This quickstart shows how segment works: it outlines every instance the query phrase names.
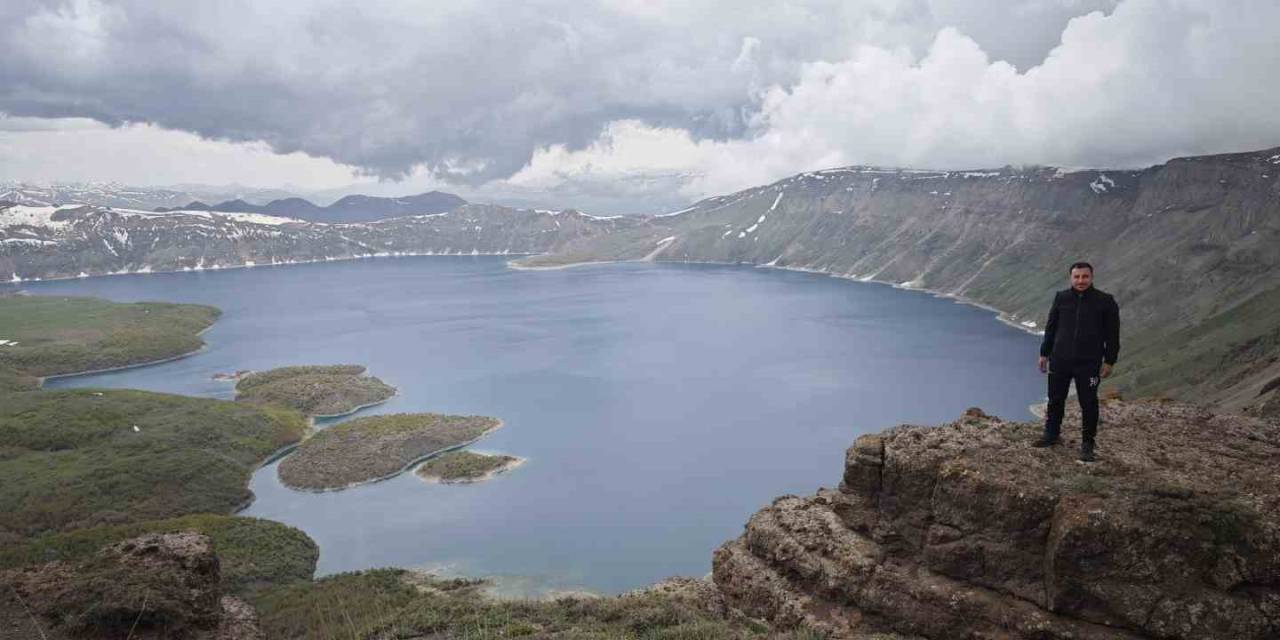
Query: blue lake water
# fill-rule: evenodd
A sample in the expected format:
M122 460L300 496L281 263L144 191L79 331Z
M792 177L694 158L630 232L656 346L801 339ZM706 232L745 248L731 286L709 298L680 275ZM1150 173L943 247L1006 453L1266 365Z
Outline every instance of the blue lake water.
M319 574L383 566L417 567L449 574L498 577L500 585L518 594L577 588L616 593L674 575L705 575L715 546L739 534L749 515L779 494L803 494L839 483L845 448L859 435L899 424L948 422L972 405L1010 419L1031 419L1026 406L1043 398L1043 379L1033 370L1038 338L997 322L992 313L921 293L797 272L712 265L615 264L548 271L510 271L501 257L420 257L176 274L156 274L23 284L31 293L90 295L121 301L158 300L214 304L225 313L205 335L207 350L170 363L102 374L50 380L47 387L128 387L231 399L232 384L210 379L215 373L298 364L359 363L401 391L397 398L359 414L424 411L497 416L506 425L471 448L526 457L526 465L475 486L429 484L412 475L334 493L302 493L280 486L274 463L258 471L250 484L258 499L244 514L273 519L304 529L320 546Z

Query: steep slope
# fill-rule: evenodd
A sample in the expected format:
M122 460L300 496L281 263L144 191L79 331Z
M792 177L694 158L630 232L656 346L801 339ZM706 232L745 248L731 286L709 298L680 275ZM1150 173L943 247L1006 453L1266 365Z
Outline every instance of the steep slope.
M1097 265L1097 284L1121 302L1124 334L1118 385L1137 393L1162 392L1239 408L1264 403L1258 391L1280 375L1280 335L1273 318L1280 315L1280 148L1260 152L1176 159L1141 171L1066 171L1043 168L944 172L855 167L805 173L774 184L700 202L685 211L649 218L622 233L574 242L556 254L519 260L521 267L554 266L600 260L712 261L802 269L932 291L994 307L1007 319L1035 331L1043 321L1053 290L1065 288L1067 264L1083 258ZM1186 333L1198 339L1169 344L1170 337Z
M0 204L0 274L0 278L16 281L114 273L192 270L379 256L429 254L526 254L553 251L569 241L622 230L640 221L624 218L599 218L571 210L560 212L520 210L484 205L466 205L445 213L395 218L368 223L324 224L258 214L184 211L162 213L92 207L55 208Z
M1280 424L1237 416L1216 415L1195 407L1161 402L1111 402L1104 406L1100 462L1085 467L1073 461L1074 448L1033 449L1027 445L1041 430L1037 423L1008 423L973 410L956 422L934 428L904 426L859 438L849 450L840 487L808 497L784 496L752 517L741 537L723 545L714 556L713 580L731 606L786 627L805 624L825 629L835 638L858 638L873 632L890 631L926 638L1083 639L1178 638L1241 640L1280 637L1280 482L1273 469L1280 452Z

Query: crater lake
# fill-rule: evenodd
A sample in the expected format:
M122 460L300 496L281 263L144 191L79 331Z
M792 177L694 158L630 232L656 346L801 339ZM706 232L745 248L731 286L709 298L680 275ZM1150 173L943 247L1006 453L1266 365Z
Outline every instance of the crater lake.
M615 594L674 575L705 576L715 547L739 534L748 517L777 496L838 485L845 451L858 435L904 423L929 424L953 420L971 405L1007 419L1029 420L1028 404L1044 400L1044 378L1034 369L1039 338L998 321L992 312L919 292L807 273L721 265L626 263L538 271L510 270L505 258L480 256L381 259L200 272L117 276L21 284L20 288L38 295L90 295L118 301L149 300L214 304L224 314L203 336L208 348L189 357L153 366L49 380L45 387L124 387L232 399L233 383L213 380L214 374L300 364L359 364L400 391L392 400L354 415L423 412L495 416L506 424L470 448L526 458L525 464L480 484L428 484L412 472L381 482L329 493L296 492L279 484L275 462L257 470L250 485L257 499L240 514L276 520L301 528L321 546L318 575L383 566L418 568L449 575L494 577L497 591L526 596L575 588Z

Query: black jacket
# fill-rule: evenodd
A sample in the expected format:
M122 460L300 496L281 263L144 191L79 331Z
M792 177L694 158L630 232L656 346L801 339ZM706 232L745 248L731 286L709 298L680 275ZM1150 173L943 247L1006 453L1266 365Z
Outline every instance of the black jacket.
M1076 359L1097 361L1101 359L1108 364L1114 365L1119 355L1119 307L1111 295L1091 287L1080 294L1071 289L1057 292L1049 314L1039 355L1057 360Z

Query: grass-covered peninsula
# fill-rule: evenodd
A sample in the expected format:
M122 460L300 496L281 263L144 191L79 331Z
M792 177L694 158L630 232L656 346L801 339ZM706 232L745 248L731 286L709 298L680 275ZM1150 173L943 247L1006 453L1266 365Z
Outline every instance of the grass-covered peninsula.
M359 418L321 431L298 447L296 451L282 461L279 467L279 476L286 485L294 488L320 491L340 489L397 475L424 457L474 441L502 424L496 418L480 416L458 416L425 413L421 414L396 414Z
M343 415L386 401L396 394L396 389L377 378L365 375L365 367L357 365L329 365L325 366L292 366L251 373L239 378L236 384L236 400L257 405L273 405L289 407L308 415L319 417L331 417Z
M228 513L252 497L246 486L251 473L271 453L302 438L308 428L305 418L292 410L273 407L255 407L232 402L130 390L85 390L7 393L0 404L0 542L42 533L166 518L201 512Z
M216 308L200 305L145 302L141 303L118 303L94 298L50 296L10 295L0 297L0 367L0 389L20 390L29 384L12 381L15 374L5 373L5 369L29 376L44 377L116 368L175 358L199 350L204 344L198 335L215 321L220 313Z
M481 454L463 450L454 450L431 458L418 467L416 473L426 481L454 484L459 483L469 483L483 481L517 466L523 462L522 458L497 454Z

